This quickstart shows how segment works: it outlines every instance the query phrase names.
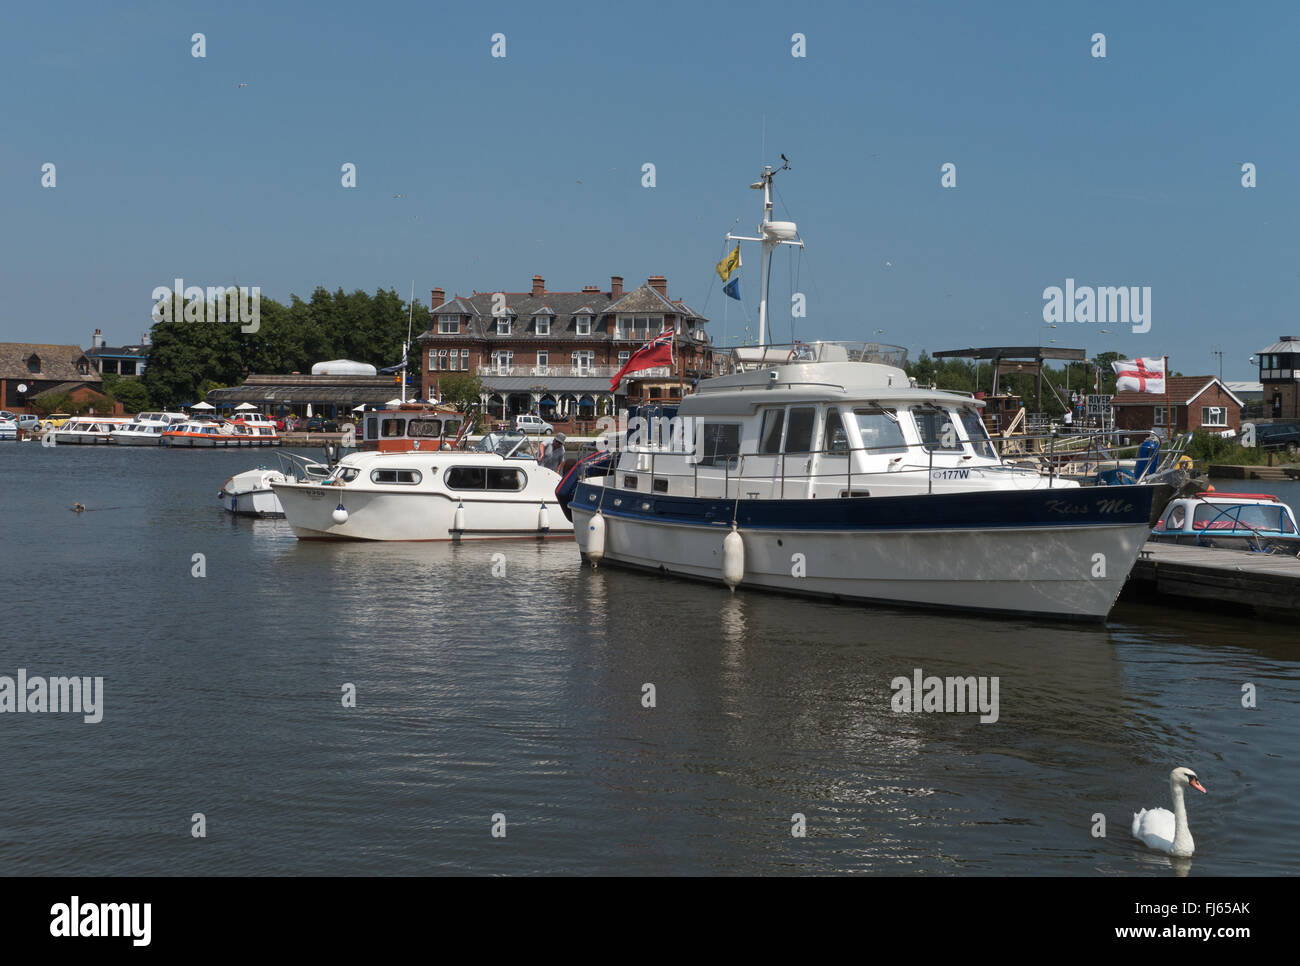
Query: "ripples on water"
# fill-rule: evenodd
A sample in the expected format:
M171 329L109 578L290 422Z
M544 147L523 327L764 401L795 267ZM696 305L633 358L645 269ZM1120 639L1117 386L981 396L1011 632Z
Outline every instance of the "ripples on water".
M581 570L571 543L299 544L283 521L235 521L218 508L214 494L228 475L274 459L263 455L0 445L4 585L9 593L0 673L105 675L105 721L93 727L70 715L0 715L0 862L8 873L161 874L304 873L798 873L1171 875L1169 861L1132 841L1127 828L1135 807L1168 806L1167 771L1190 764L1210 789L1188 805L1198 850L1191 874L1296 873L1299 865L1295 627L1122 603L1106 627L1077 627L871 609L726 590L632 572ZM926 674L999 676L1000 721L982 726L975 715L892 714L889 681L920 666ZM189 836L191 813L207 816L207 839ZM1241 708L1242 683L1256 684L1259 708ZM358 708L341 707L342 684L356 684ZM1107 816L1108 837L1090 836L1093 813ZM807 816L807 838L790 836L794 812ZM506 815L507 838L490 837L491 818ZM206 555L206 578L191 577L192 554ZM655 684L657 708L642 707L643 684ZM491 576L495 553L505 554L506 579Z

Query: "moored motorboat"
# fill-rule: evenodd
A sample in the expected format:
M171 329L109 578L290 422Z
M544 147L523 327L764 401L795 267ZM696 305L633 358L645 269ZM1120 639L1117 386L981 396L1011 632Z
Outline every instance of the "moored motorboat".
M1293 510L1274 494L1224 492L1211 489L1172 500L1164 510L1151 533L1150 540L1214 548L1253 549L1263 551L1276 549L1292 553L1300 552L1300 535Z
M131 421L123 417L107 417L94 416L73 418L51 433L56 445L97 445L110 443L112 434Z
M222 486L217 495L222 507L235 515L260 517L283 516L285 512L271 486L272 482L288 482L298 479L322 480L328 477L332 466L291 453L280 453L280 469L262 466L232 476Z
M767 345L765 300L759 310L759 345L732 350L730 373L703 381L682 400L668 437L624 447L610 474L578 483L570 505L579 548L585 559L727 584L857 601L1083 620L1103 620L1115 602L1169 486L1124 485L1088 488L1006 463L998 455L980 417L981 400L962 394L915 387L902 368L907 351L879 344L827 342ZM756 185L765 193L761 294L772 249L795 235L792 222L770 222L771 168Z
M343 457L325 481L269 481L295 534L302 539L332 539L418 541L567 536L574 528L556 504L554 492L561 476L539 464L524 433L488 433L472 449L423 451L399 453L359 452Z
M144 446L161 446L163 442L163 434L165 430L188 419L183 413L160 412L143 412L138 414L131 420L113 431L111 435L111 442L117 445Z

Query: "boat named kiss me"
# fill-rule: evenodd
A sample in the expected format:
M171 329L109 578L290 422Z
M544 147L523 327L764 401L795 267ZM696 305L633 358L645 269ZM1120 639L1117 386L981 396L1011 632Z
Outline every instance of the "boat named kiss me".
M1159 484L1088 487L1003 462L980 419L981 401L964 394L916 387L904 372L906 349L871 343L827 342L766 345L766 303L759 303L760 345L732 350L728 374L701 381L695 393L683 398L678 412L687 442L622 448L608 474L578 482L569 508L584 559L728 584L857 601L1076 620L1104 621L1119 594L1170 488ZM795 237L793 223L770 221L770 167L757 185L765 191L761 293L766 292L770 250Z

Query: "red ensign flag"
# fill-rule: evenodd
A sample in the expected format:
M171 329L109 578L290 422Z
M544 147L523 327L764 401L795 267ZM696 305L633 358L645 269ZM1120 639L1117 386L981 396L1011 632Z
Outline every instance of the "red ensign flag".
M662 334L633 353L628 360L611 379L611 391L616 391L622 379L629 374L651 368L671 365L674 331L669 331Z

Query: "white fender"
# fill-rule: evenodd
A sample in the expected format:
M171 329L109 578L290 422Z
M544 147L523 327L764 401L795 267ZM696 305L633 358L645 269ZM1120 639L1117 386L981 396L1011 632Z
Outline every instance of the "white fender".
M545 534L549 532L549 513L545 501L542 500L538 516L538 529L540 534Z
M348 512L342 503L340 502L332 513L332 519L337 524L345 524L349 517Z
M741 583L744 573L744 544L741 536L733 523L733 529L723 540L723 560L722 569L723 579L727 586L733 590Z
M465 512L463 502L459 502L457 507L454 512L452 528L453 533L458 536L465 530Z
M598 512L589 522L587 527L585 552L593 567L604 557L606 529L606 523L602 513Z

